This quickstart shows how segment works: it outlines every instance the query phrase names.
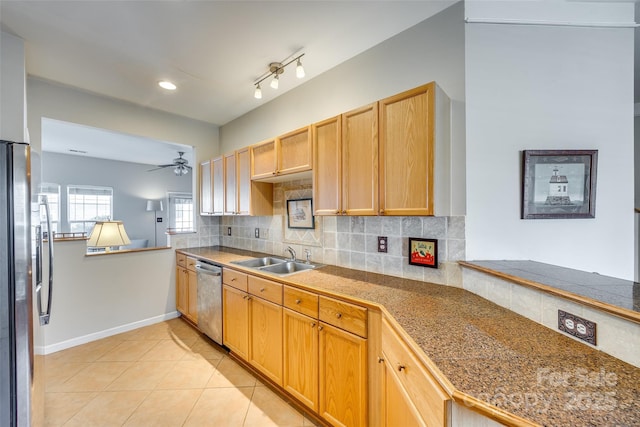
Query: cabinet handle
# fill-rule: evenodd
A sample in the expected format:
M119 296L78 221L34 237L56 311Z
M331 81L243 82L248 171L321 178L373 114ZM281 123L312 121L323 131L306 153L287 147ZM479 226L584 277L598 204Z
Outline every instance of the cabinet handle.
M379 212L382 216L384 213L384 209L380 209Z
M379 356L378 356L378 363L383 363L385 359L383 357Z
M247 295L247 299L248 301L252 299L250 295Z
M301 300L300 299L296 299L295 302L296 304L300 304L301 302Z
M336 318L340 319L342 316L342 314L340 313L336 313Z
M345 211L344 209L342 212L342 215L346 215L347 213L346 209Z
M339 214L342 212L340 210L336 210L335 213L335 214Z
M318 325L318 330L321 331L323 330L323 326L321 324L319 327Z
M265 290L265 288L261 288L260 291L260 292L264 292Z
M401 372L407 368L403 365L398 365L398 371Z
M316 323L314 322L311 323L311 328L314 328L316 325Z
M237 278L233 277L231 280L232 282L237 280Z

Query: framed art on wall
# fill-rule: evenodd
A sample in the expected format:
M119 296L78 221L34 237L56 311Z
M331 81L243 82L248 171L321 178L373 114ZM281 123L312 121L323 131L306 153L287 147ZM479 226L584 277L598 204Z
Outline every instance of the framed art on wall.
M433 268L438 268L437 265L438 262L437 257L437 239L413 238L409 238L409 264Z
M287 200L287 208L288 226L289 228L310 229L314 229L314 222L312 202L312 198L306 198L304 199L299 199Z
M595 218L596 179L597 175L597 150L524 150L522 162L522 198L521 219L588 218Z

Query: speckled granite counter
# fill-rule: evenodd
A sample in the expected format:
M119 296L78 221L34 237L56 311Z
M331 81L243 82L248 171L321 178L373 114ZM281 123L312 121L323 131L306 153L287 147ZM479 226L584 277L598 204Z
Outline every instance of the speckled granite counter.
M281 278L270 276L274 280L309 288L320 293L329 292L384 307L396 320L460 393L470 395L501 409L544 426L640 426L640 369L588 347L462 289L330 266ZM229 262L247 257L265 255L227 248L210 247L178 249L184 253L243 270ZM255 270L243 269L255 274Z

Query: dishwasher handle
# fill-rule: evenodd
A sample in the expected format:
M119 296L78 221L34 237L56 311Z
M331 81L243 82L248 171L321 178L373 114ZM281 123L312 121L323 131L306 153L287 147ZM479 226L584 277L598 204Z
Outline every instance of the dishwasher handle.
M208 264L201 263L197 263L195 266L196 271L206 274L216 276L221 276L222 271L219 267L210 265Z

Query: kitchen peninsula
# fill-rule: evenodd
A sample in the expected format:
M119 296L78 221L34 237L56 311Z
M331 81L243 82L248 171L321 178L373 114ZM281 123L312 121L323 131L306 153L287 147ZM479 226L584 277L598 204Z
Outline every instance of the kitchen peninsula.
M221 247L178 248L177 252L195 258L211 260L226 268L260 277L323 296L334 297L369 309L369 331L377 331L372 326L377 318L400 328L399 335L453 403L446 417L453 426L464 425L463 414L469 409L507 425L584 426L607 425L631 426L640 424L640 369L571 339L462 289L331 266L283 277L270 275L236 265L230 261L265 255L246 251ZM377 380L384 365L371 360L382 360L380 337L370 332L368 338L369 363L368 370L370 401L381 394ZM379 418L380 405L369 404L369 423Z

